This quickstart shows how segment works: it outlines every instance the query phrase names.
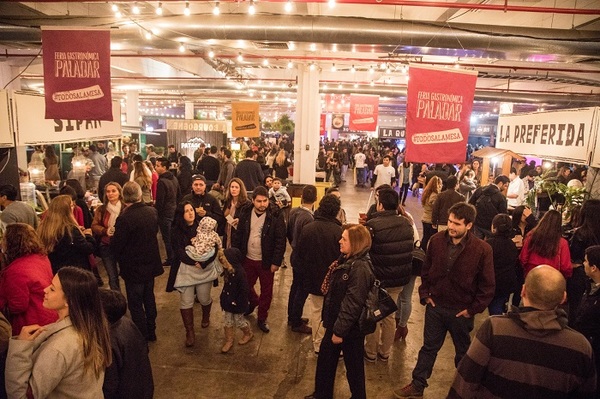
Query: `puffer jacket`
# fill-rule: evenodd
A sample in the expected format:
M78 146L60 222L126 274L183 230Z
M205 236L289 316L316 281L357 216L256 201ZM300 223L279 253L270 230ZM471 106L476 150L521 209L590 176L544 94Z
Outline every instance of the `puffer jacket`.
M376 278L381 281L381 287L399 287L409 283L412 267L412 254L414 239L414 232L411 224L406 217L398 215L395 210L376 212L372 219L367 222L366 226L371 232L373 239L370 254Z
M322 315L323 324L326 329L333 328L333 333L339 337L358 337L363 335L360 331L358 322L366 301L369 292L375 280L369 255L364 255L350 258L339 264L337 268L332 272L330 288L324 299Z

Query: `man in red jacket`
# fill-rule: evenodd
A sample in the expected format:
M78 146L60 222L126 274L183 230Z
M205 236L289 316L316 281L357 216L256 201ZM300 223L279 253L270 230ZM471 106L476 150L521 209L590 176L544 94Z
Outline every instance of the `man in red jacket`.
M412 374L412 382L404 387L394 391L395 398L422 398L424 389L427 385L427 380L431 375L437 354L444 342L447 331L451 336L456 350L455 367L465 354L470 344L470 333L473 329L475 314L483 312L494 296L495 284L492 250L489 244L475 237L471 230L477 213L475 207L461 201L450 208L448 220L448 230L436 233L430 240L427 250L427 257L422 270L422 283L419 289L421 303L426 306L424 329L424 343L419 352L417 363Z

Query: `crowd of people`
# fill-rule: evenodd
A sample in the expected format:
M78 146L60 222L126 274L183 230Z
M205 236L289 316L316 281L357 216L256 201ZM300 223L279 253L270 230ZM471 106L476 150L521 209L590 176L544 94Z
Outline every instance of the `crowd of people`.
M235 328L243 332L236 344L247 345L256 334L248 316L256 312L256 328L266 334L272 330L268 322L275 274L284 264L288 242L293 279L288 298L288 324L292 332L310 335L317 360L314 391L306 399L333 399L336 370L342 353L352 398L366 398L365 364L389 361L395 342L407 339L414 287L419 277L418 297L425 310L422 345L409 383L393 392L396 398L422 398L444 338L450 333L455 349L456 377L447 395L451 398L536 396L535 391L550 397L600 397L596 384L600 336L598 294L600 279L600 199L587 199L565 224L562 213L539 197L534 210L526 201L537 173L535 166L516 162L509 175L496 174L491 184L482 181L481 162L476 159L460 165L409 163L404 158L404 151L394 146L360 141L323 141L316 164L316 172L322 171L332 186L319 200L314 185L305 185L297 208L285 187L293 167L292 142L285 138L280 143L239 141L244 158L235 164L230 148L199 148L191 160L170 146L166 157L157 157L149 147L147 161L129 148L111 159L105 171L92 179L102 201L93 211L85 200L85 190L77 179L69 180L40 216L17 199L17 190L8 184L0 187L3 270L0 276L0 308L5 310L9 341L5 375L8 397L25 397L28 390L36 397L109 397L148 398L153 396L152 370L148 357L148 342L157 341L155 279L168 269L166 292L178 292L184 347L196 345L195 301L201 304L200 328L210 327L214 285L223 278L219 304L223 313L223 354L235 345ZM373 334L364 335L358 325L369 291L376 279L398 305L398 311L380 320ZM373 190L375 202L357 225L347 222L337 186L352 181L358 190ZM405 209L408 194L418 198L422 208L421 236L415 218ZM490 315L471 340L475 316L487 310ZM569 167L556 170L556 182L569 185ZM110 289L98 288L104 284L97 267L103 266ZM423 263L414 256L416 246L427 251ZM89 149L101 155L96 144ZM165 245L162 258L159 239Z

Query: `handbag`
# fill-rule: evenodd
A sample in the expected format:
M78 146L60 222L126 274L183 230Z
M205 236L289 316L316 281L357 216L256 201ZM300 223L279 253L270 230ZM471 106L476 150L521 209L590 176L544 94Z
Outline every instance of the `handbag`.
M373 284L369 292L366 302L359 319L359 328L362 334L367 335L372 333L376 330L376 326L378 322L398 310L396 303L381 285L380 281L376 279Z
M412 253L413 258L412 261L412 268L411 275L420 276L422 271L422 268L426 258L426 253L421 247L421 242L422 241L418 240L414 242L414 247Z

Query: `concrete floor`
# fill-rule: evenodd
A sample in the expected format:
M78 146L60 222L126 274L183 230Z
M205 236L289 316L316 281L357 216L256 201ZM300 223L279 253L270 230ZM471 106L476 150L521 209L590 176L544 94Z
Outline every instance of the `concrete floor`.
M150 356L153 369L156 398L301 398L313 392L316 363L310 336L292 332L287 325L287 301L293 271L289 268L280 269L275 275L274 296L268 321L272 332L264 334L256 326L256 313L248 317L256 337L246 346L235 345L231 352L225 355L220 353L222 342L222 313L218 303L222 286L213 289L212 294L214 301L210 328L200 328L201 309L198 303L195 307L196 344L192 349L184 346L185 332L179 313L179 297L176 292L166 293L164 289L168 272L156 279L155 291L158 309L157 332L158 341L150 345ZM413 310L409 323L408 341L395 343L389 362L365 363L368 398L393 398L392 390L403 386L411 380L411 375L422 341L422 332L424 309L419 303L417 294L418 280L413 297ZM425 397L430 399L445 398L454 375L454 348L448 336L447 340L439 354ZM349 222L357 222L358 212L365 212L370 191L365 188L355 188L350 181L341 185L342 201ZM346 379L343 361L339 361L335 398L350 398L350 393ZM420 231L421 204L409 193L407 208L415 218ZM480 324L484 316L478 315L476 321L476 329ZM289 257L289 247L285 257ZM238 339L242 332L237 331Z

